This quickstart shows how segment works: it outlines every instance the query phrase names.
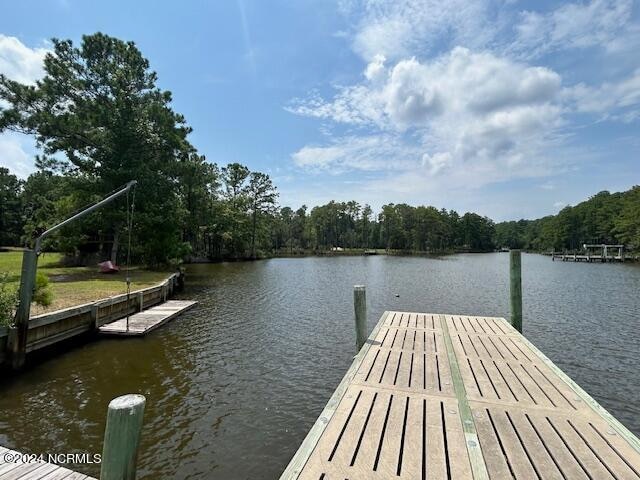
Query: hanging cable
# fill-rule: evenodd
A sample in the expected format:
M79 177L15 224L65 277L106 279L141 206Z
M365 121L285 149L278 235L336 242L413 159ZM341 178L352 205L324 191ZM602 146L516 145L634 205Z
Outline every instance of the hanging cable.
M126 327L127 333L129 330L130 302L131 287L130 266L131 238L135 204L135 194L136 190L134 185L132 191L130 203L129 192L128 190L126 195L127 209L127 213L126 217L127 227L127 252L125 270L126 274L127 294L127 308Z

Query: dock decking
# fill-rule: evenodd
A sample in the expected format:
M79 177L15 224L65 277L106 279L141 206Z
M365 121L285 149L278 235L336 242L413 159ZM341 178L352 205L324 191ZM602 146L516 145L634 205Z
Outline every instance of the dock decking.
M621 255L609 255L605 256L601 255L568 254L552 253L552 260L559 259L563 261L569 261L580 262L582 261L591 263L594 262L599 262L603 263L612 262L625 262L625 256Z
M171 300L141 312L134 314L129 317L127 329L127 321L126 317L99 327L99 332L106 335L129 336L139 336L144 335L155 329L189 309L198 303L194 301L185 301Z
M389 479L588 479L640 479L640 441L558 368L503 318L395 312L386 311L280 479L302 479L324 480Z
M8 462L4 460L8 454L12 458L19 458L24 455L18 452L0 446L0 478L3 480L97 480L91 477L51 463L41 462L22 463Z

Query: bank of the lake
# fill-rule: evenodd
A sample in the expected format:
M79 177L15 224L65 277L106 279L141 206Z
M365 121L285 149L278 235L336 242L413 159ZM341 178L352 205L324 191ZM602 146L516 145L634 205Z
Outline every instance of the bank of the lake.
M31 452L100 452L107 402L121 393L140 392L148 397L140 465L140 478L276 478L286 465L351 362L354 346L352 285L367 284L370 329L384 310L426 311L508 316L508 254L444 256L439 259L382 255L268 260L253 262L189 265L185 297L201 302L198 307L142 340L95 341L45 359L22 374L0 383L0 445ZM523 258L524 332L528 338L635 433L640 434L640 358L638 322L640 271L638 264L598 264L553 262L546 256L524 254ZM78 465L75 469L95 475L96 465Z
M126 270L109 274L100 274L97 266L71 266L65 264L63 254L56 252L45 252L39 256L38 265L38 271L43 273L49 278L51 290L53 294L53 302L48 306L32 305L32 315L38 315L95 301L119 294L126 293ZM134 290L150 287L162 281L175 270L169 268L154 270L148 269L138 266L132 266L129 273L132 283L130 287ZM10 285L17 290L19 285L23 252L18 248L0 252L0 274L7 274Z

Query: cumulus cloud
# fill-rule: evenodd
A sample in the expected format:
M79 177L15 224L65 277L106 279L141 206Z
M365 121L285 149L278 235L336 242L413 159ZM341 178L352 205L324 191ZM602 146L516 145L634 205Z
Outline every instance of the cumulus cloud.
M28 84L34 84L36 80L42 77L44 73L43 66L43 60L48 50L44 48L31 48L25 45L17 38L0 34L0 72L13 80ZM25 177L34 170L33 155L28 153L34 151L33 141L23 136L13 133L2 133L0 137L0 165L8 168L15 174L21 177Z
M421 62L414 58L403 60L387 67L380 58L375 59L365 68L365 80L358 85L340 88L333 100L325 101L316 96L306 102L299 101L289 110L298 114L318 117L349 125L368 125L383 135L385 164L401 169L418 165L428 174L436 175L454 167L463 168L481 167L480 172L495 173L495 167L518 168L524 172L539 168L537 160L546 143L553 141L554 130L561 125L561 108L557 101L561 86L561 77L550 69L522 64L484 52L474 52L458 46L449 53L430 62ZM329 166L334 164L342 145L324 147L303 148L293 156L298 166ZM377 151L366 155L374 136L368 136L366 142L356 142L352 136L348 140L349 147L357 144L358 155L349 155L349 160L340 162L343 167L367 170L379 165L379 161L370 161L370 157L381 158ZM366 73L376 70L375 79ZM304 153L305 162L298 158ZM415 154L413 161L406 160ZM403 160L393 162L398 156Z
M33 140L23 135L11 132L0 135L0 166L6 167L14 174L21 178L26 178L34 169L33 155L27 153L34 150Z
M592 126L594 117L609 121L637 122L640 118L640 73L637 53L640 46L640 28L633 0L574 0L553 4L536 4L523 11L522 3L506 0L338 0L350 27L339 34L363 61L361 80L336 88L333 96L311 95L293 100L285 109L295 114L321 119L326 142L302 147L292 158L299 168L337 173L348 171L379 171L378 180L368 180L360 186L362 198L374 198L381 192L382 201L413 201L428 193L430 198L451 197L455 189L466 197L472 188L522 177L539 177L540 190L555 188L546 178L593 160L592 142L581 137L582 126ZM336 136L331 131L346 132Z
M43 65L44 57L48 51L46 48L30 48L25 45L17 38L0 34L0 72L13 80L23 83L32 84L44 74Z

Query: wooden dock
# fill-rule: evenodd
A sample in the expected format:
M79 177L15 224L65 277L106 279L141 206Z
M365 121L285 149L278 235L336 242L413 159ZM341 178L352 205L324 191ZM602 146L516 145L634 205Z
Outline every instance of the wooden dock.
M640 479L640 441L507 322L502 318L394 312L385 312L280 479L344 480L371 479L576 479Z
M128 322L126 317L104 325L99 327L99 332L106 335L129 336L139 336L144 335L166 323L194 306L198 302L192 301L185 301L171 300L162 304L132 315L129 317Z
M572 254L558 253L552 252L551 254L552 260L559 259L562 261L586 262L590 263L594 262L603 263L620 262L624 262L626 257L622 255L610 255L604 256L600 255L578 254Z
M574 251L575 252L571 253L564 252L560 253L553 251L551 253L552 260L559 259L563 261L572 261L576 262L583 261L591 263L592 262L625 262L624 245L592 244L584 244L581 254ZM614 252L617 251L617 253L612 254L609 252Z
M0 479L5 480L95 480L94 478L51 463L43 462L35 462L23 463L11 461L7 463L6 458L21 458L24 454L0 446Z

